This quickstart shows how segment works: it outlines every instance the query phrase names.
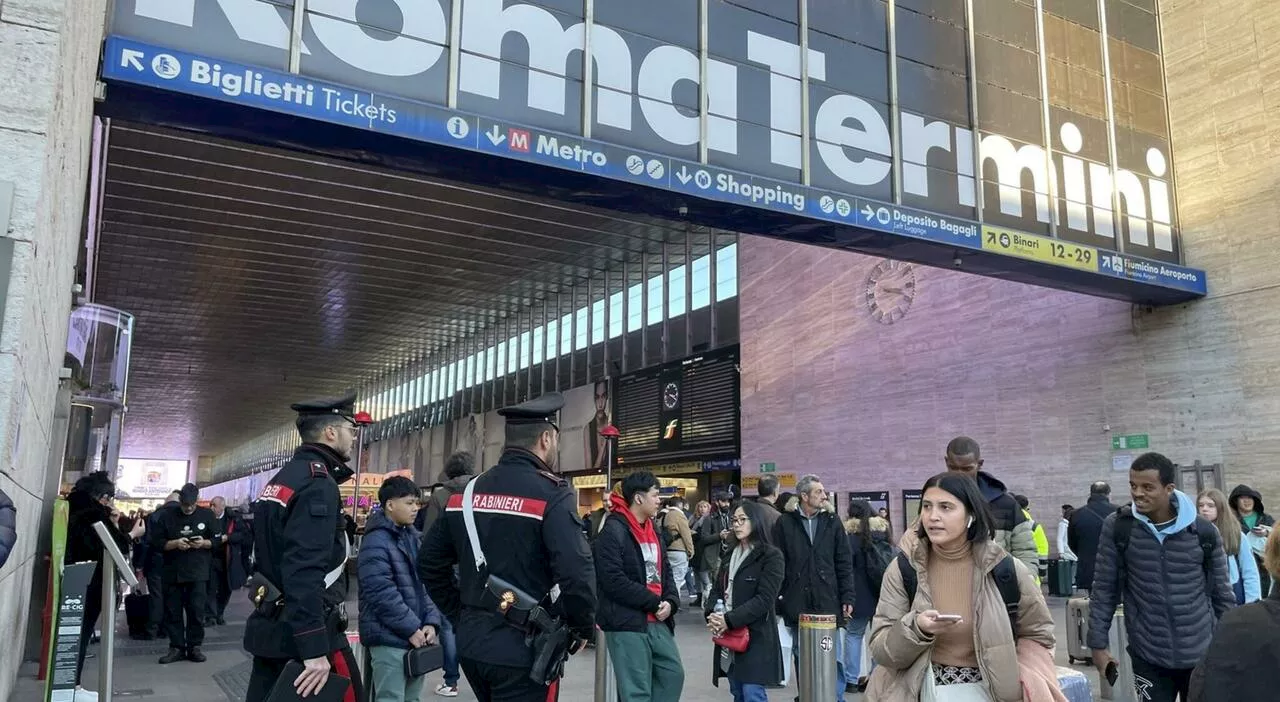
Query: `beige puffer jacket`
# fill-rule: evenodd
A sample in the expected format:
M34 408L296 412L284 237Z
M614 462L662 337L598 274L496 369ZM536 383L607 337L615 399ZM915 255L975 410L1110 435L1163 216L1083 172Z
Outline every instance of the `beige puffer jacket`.
M926 673L930 670L932 638L915 627L915 613L932 608L932 596L925 567L929 548L928 541L919 539L914 531L909 531L900 541L903 552L908 554L918 576L918 586L914 603L908 603L899 568L895 564L888 568L882 584L881 597L868 634L871 655L878 665L871 677L867 693L868 699L878 702L918 702ZM982 674L994 702L1021 702L1023 698L1015 640L1008 628L1008 618L1003 600L990 573L1007 553L1001 546L988 541L975 546L975 646ZM1015 559L1021 593L1017 639L1030 639L1052 650L1055 645L1054 622L1050 611L1033 576L1022 562Z

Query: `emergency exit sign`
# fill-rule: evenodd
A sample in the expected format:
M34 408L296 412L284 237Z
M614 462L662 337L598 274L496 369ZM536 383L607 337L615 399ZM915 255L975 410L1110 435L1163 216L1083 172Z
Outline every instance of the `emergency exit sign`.
M760 464L760 473L772 473L776 472L776 463L770 462L765 462Z
M1149 435L1145 434L1137 434L1133 435L1112 436L1112 451L1136 449L1145 449L1149 448Z

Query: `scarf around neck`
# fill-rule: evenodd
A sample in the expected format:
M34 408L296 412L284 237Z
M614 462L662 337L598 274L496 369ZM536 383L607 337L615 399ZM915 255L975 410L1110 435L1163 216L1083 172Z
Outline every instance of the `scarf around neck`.
M661 543L654 528L652 520L646 520L642 525L631 511L626 501L621 495L611 494L610 499L613 514L624 519L640 548L645 564L646 588L661 599L663 592L663 581L662 564L659 557ZM649 621L657 621L655 615L649 614Z

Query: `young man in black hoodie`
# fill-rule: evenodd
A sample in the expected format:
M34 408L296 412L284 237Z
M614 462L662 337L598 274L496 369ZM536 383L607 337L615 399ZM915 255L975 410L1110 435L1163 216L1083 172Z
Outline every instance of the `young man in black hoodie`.
M965 474L976 480L991 510L996 531L994 541L1016 558L1023 561L1032 574L1039 573L1039 555L1036 548L1031 523L1026 517L1013 495L1007 491L1005 484L981 469L984 463L978 443L971 438L962 436L954 439L948 444L944 461L948 470Z

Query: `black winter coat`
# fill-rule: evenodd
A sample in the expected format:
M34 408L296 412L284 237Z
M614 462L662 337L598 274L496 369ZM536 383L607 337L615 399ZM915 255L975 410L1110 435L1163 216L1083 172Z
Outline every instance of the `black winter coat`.
M1068 545L1078 557L1075 586L1082 589L1092 589L1098 549L1104 521L1111 515L1117 512L1120 507L1110 502L1106 496L1091 496L1087 504L1073 513L1068 524Z
M604 519L603 526L592 545L594 557L598 599L596 622L602 631L644 632L647 628L648 614L655 614L664 600L672 605L672 615L665 623L674 631L675 613L679 608L680 600L672 571L667 560L665 550L659 547L657 557L663 580L662 598L655 595L646 587L646 567L640 546L633 535L625 517L610 515Z
M1255 702L1274 698L1277 681L1276 671L1280 671L1280 591L1262 600L1227 612L1222 618L1206 654L1193 673L1190 684L1189 702Z
M735 655L731 670L732 678L741 683L761 685L768 687L780 685L783 674L783 659L774 611L785 573L785 560L780 549L765 543L758 543L741 563L734 579L731 607L725 618L729 629L748 627L750 640L747 651ZM704 611L704 616L709 617L717 600L723 599L727 587L731 553L722 560L720 572ZM714 647L712 682L717 686L719 678L724 677L719 664L721 653L720 647Z
M844 526L834 513L826 511L818 512L815 536L811 544L803 518L798 508L782 514L775 525L772 541L783 553L786 565L779 610L789 628L797 627L799 614L835 614L842 629L846 624L841 605L855 605L855 590L851 554Z
M0 489L0 568L7 560L17 539L16 526L16 507L8 495Z

